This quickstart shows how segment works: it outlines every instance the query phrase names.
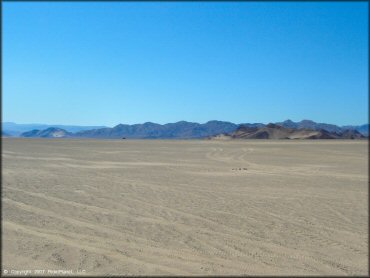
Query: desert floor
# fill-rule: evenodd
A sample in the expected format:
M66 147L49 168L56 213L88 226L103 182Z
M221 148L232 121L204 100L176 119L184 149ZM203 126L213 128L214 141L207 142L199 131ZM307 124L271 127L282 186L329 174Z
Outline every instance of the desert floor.
M5 138L3 142L2 157L2 269L8 271L33 270L71 270L74 274L105 275L224 275L228 274L273 275L368 275L368 141L323 140L319 141L270 141L134 140L21 139Z

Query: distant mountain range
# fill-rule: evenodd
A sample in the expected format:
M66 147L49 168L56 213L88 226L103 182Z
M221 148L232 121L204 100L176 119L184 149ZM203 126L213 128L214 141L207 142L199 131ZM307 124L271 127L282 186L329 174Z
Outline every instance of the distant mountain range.
M148 122L141 124L128 125L120 124L112 128L94 129L96 130L83 131L75 133L74 136L78 137L101 138L123 138L121 137L130 138L155 139L183 139L200 138L223 132L232 132L239 126L233 123L218 121L210 121L204 124L182 121L174 123L170 123L162 125L154 123Z
M214 136L209 137L208 139L216 139L220 140L231 139L362 139L366 138L365 136L356 130L352 129L352 130L349 129L337 132L338 131L330 131L323 129L301 128L289 127L285 127L281 125L271 123L267 125L262 127L253 127L242 125L237 128L237 130L229 134L224 133Z
M358 126L342 126L340 127L336 125L323 123L317 123L313 121L309 120L303 120L299 122L294 122L290 120L287 120L283 122L278 122L275 124L288 128L302 129L325 130L331 132L335 132L339 133L344 131L345 130L356 130L364 135L368 136L369 130L369 124L366 124Z
M7 136L18 136L23 133L29 131L37 129L38 130L43 130L52 127L56 128L60 128L72 133L81 131L85 130L89 130L99 128L103 128L106 126L86 126L64 125L59 125L37 124L19 124L11 122L3 122L2 125L2 133L4 134L5 133L9 135Z
M12 123L3 123L3 132L13 136L28 137L59 138L63 137L86 138L98 138L117 139L121 138L154 139L182 139L205 138L212 136L223 134L231 134L240 130L241 127L246 128L251 128L256 131L263 128L273 128L263 123L248 123L238 124L222 121L210 121L203 124L191 122L181 121L180 122L164 124L164 125L148 122L141 124L128 125L126 124L120 124L112 128L108 127L69 126L57 125L53 126L45 125L37 125L40 126L48 126L45 128L34 128L35 126L25 132L19 132L20 129L24 129L26 125L19 125ZM335 133L340 137L344 134L355 131L363 135L368 136L369 128L368 124L357 126L339 126L323 123L318 123L308 120L297 122L289 120L282 122L277 122L276 125L287 129L300 130L320 131L323 135L316 135L319 137L325 137L324 132ZM8 129L12 126L19 129Z

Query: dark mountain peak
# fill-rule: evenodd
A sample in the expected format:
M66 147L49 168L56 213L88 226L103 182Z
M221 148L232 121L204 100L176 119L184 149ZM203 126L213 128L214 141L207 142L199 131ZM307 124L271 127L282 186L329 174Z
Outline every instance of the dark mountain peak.
M54 127L50 127L43 130L45 132L49 132L62 131L66 131L63 129Z
M161 125L156 123L150 122L146 122L141 125L148 127L146 126L161 126Z
M235 130L236 129L238 125L235 124L230 122L225 121L221 121L211 120L213 121L209 121L206 123L201 125L208 128L214 128L219 129L226 128L228 133L231 129Z
M185 121L177 121L179 122L172 123L168 123L163 126L167 127L171 127L171 128L175 126L180 127L188 127L201 125L198 123L191 122Z
M225 121L211 120L205 123L206 124L233 124L231 122Z
M315 124L317 123L311 120L305 119L302 120L298 123L303 124Z
M282 126L286 128L299 128L299 124L295 122L291 121L293 120L287 119L289 120L285 120L284 122L275 123Z
M33 130L26 132L23 133L19 136L24 137L37 137L37 136L41 131L37 129L33 129Z
M190 122L187 121L182 120L174 123L168 123L171 124L187 124L192 123L192 124L194 123Z
M243 123L238 125L240 128L240 126L249 127L256 127L261 128L259 127L264 127L267 125L260 123Z
M268 128L281 128L281 126L273 123L270 123L265 126Z
M237 129L236 131L239 132L253 132L258 130L258 127L256 126L240 125Z
M206 122L206 124L218 123L222 123L224 121L213 120L209 120L211 121Z

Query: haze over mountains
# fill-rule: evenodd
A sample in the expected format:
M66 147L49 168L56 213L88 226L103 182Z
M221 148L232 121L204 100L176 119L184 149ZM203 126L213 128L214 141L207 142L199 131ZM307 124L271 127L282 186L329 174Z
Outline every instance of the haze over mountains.
M285 121L275 123L275 125L259 123L248 123L238 124L222 121L210 121L204 124L182 121L162 125L150 122L139 124L130 125L126 124L120 124L112 128L106 127L67 126L59 125L52 126L46 125L35 125L38 127L48 126L44 129L40 128L35 128L31 125L19 125L12 123L3 123L3 133L13 136L28 137L57 138L65 137L84 138L96 138L117 139L121 138L154 139L190 139L211 137L222 134L230 134L234 139L244 132L256 132L260 135L245 134L241 137L263 137L280 139L300 136L304 138L308 133L307 138L311 136L321 138L348 138L353 137L354 139L361 138L361 135L368 136L369 124L357 126L339 126L331 124L322 123L318 123L308 120L303 120L299 122L294 122L290 120ZM32 126L32 130L28 130L20 133L20 130ZM282 131L284 135L278 136ZM286 128L283 131L280 127ZM315 133L311 132L318 131Z

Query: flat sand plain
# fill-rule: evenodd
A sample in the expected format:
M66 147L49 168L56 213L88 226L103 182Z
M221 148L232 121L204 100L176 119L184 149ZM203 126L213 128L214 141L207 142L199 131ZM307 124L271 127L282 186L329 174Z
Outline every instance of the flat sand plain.
M72 270L76 276L78 270L90 275L226 275L232 274L253 275L368 275L368 141L325 140L319 141L261 141L136 140L17 139L3 139L2 198L2 270Z

